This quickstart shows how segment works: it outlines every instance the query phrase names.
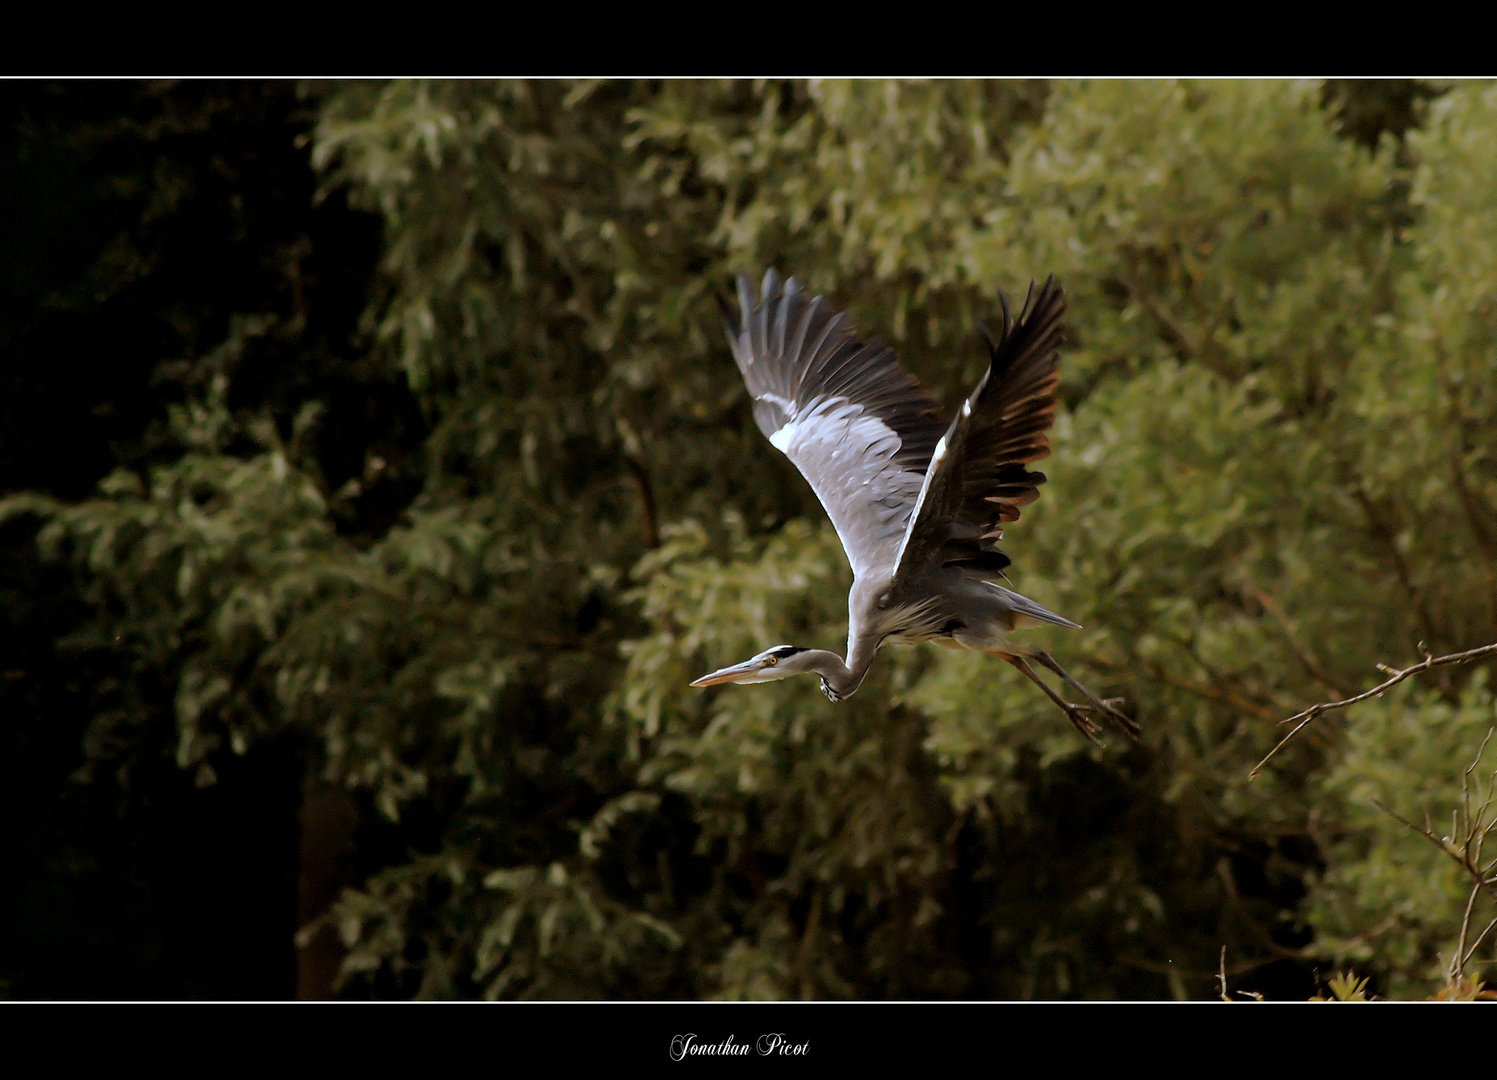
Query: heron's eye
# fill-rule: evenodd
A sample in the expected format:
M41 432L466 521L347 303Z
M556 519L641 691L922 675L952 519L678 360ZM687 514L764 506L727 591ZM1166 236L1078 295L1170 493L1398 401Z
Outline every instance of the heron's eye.
M772 667L776 665L778 661L776 657L772 656L764 658L763 665L764 666Z

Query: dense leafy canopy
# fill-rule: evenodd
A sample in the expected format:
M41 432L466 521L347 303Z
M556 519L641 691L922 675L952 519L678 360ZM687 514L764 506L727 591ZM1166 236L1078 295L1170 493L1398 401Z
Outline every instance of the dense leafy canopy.
M42 551L72 560L94 627L128 672L91 738L127 740L133 679L172 686L177 763L202 781L264 739L296 738L318 780L402 828L403 845L335 905L347 993L496 997L1134 997L1211 995L1222 946L1235 983L1307 995L1312 965L1355 962L1384 993L1427 995L1443 983L1470 883L1370 800L1439 819L1459 801L1460 777L1497 712L1482 668L1446 668L1367 706L1325 717L1248 782L1291 712L1371 686L1377 664L1497 641L1497 90L1481 83L1448 87L1405 140L1367 119L1372 90L1285 82L709 82L370 83L312 88L311 160L326 190L383 219L380 282L366 320L366 362L404 380L421 406L424 443L400 514L369 510L399 482L375 444L344 439L332 468L326 391L309 378L248 398L237 390L285 323L244 316L200 352L154 459L124 462L83 502L18 494L3 509L39 521ZM1072 302L1049 484L1008 538L1018 588L1087 628L1033 632L1087 683L1129 700L1145 730L1142 747L1090 748L1034 688L990 658L928 649L886 649L858 696L834 707L809 679L699 693L689 679L778 642L840 648L850 570L814 494L756 430L713 303L735 272L775 266L848 310L865 334L882 333L947 409L973 384L984 356L973 329L1033 278L1056 273Z

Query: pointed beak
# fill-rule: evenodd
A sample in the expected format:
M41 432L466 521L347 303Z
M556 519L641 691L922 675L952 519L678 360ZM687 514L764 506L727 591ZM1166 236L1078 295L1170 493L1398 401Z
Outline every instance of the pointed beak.
M725 683L736 682L761 670L757 662L750 660L739 664L724 668L700 678L689 684L693 687L706 687Z

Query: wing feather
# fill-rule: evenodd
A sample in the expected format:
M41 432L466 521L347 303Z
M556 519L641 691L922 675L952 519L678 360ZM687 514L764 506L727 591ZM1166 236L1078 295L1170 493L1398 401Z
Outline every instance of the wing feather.
M984 574L999 574L1011 561L996 546L1005 523L1018 519L1022 507L1036 500L1046 477L1026 466L1049 455L1048 434L1057 406L1059 347L1064 331L1065 294L1051 276L1036 296L1033 283L1018 322L1012 321L1004 300L1004 330L997 343L989 337L991 365L944 435L928 471L895 564L894 577L912 575L933 565L962 566Z
M898 363L892 350L879 339L860 343L846 314L832 311L821 297L807 298L794 278L784 282L773 268L765 274L758 299L747 276L738 277L739 319L724 311L730 346L754 403L755 422L774 445L787 455L809 482L831 518L854 571L860 577L874 567L891 565L915 504L935 446L946 427L933 400Z

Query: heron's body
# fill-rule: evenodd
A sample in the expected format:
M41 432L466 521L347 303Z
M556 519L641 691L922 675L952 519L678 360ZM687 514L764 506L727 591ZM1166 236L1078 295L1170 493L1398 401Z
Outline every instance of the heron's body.
M757 303L747 278L738 279L741 321L727 317L730 344L751 395L760 430L801 470L827 511L853 567L846 660L829 651L780 646L696 681L695 685L771 681L804 672L819 674L827 696L836 702L856 691L882 644L930 642L999 655L1037 682L1088 738L1102 725L1135 738L1135 722L1076 682L1046 653L1023 646L1011 637L1017 631L1043 624L1078 626L994 581L1011 562L997 547L1004 523L1018 519L1020 507L1034 500L1045 477L1026 465L1049 454L1046 432L1054 418L1064 298L1053 279L1028 300L1017 324L1006 310L1001 340L990 339L990 368L949 425L940 418L936 405L881 341L858 342L847 319L770 270ZM1065 702L1034 673L1029 658L1058 674L1088 700L1079 706Z

